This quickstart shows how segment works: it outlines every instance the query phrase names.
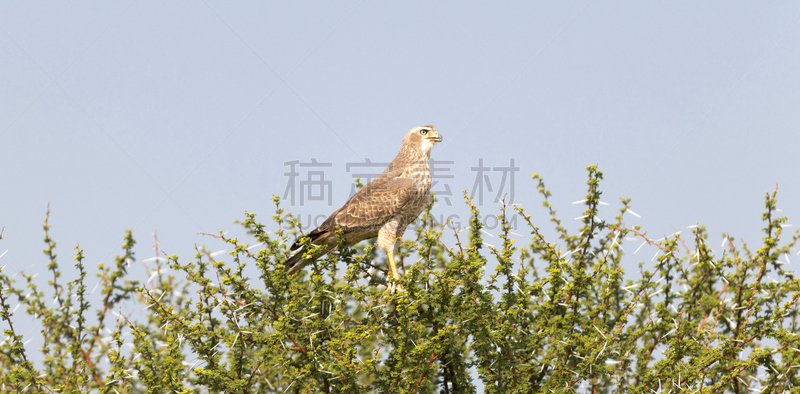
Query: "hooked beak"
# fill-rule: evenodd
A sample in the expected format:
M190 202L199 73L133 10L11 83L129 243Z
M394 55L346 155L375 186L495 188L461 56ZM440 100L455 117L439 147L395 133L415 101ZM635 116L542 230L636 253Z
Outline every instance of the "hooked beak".
M441 135L438 135L434 137L425 137L429 140L436 142L442 142L443 139Z

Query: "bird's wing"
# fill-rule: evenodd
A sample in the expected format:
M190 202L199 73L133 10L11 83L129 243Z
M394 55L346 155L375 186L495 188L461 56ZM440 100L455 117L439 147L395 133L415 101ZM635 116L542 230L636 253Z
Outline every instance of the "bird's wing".
M413 179L397 177L403 172L389 169L365 185L340 208L334 212L317 228L310 232L308 236L312 244L318 244L333 234L337 226L345 232L364 230L377 232L383 225L397 215L403 215L406 207L415 203L415 198L421 198L417 195ZM302 251L296 253L285 262L287 269L290 274L298 271L315 258L304 260ZM291 250L296 250L301 247L299 240L292 245Z
M345 232L361 229L377 229L395 216L403 213L403 208L407 206L416 196L414 183L413 179L396 177L392 171L375 178L363 187L340 208L336 211L318 228L311 233L313 239L313 234L332 231L338 226Z

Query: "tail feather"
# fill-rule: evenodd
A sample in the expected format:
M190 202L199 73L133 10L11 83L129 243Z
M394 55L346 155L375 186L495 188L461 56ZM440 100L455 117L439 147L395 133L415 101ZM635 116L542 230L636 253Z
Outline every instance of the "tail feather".
M296 252L284 262L285 267L288 276L291 276L303 269L303 268L328 252L319 249L311 258L306 259L302 258L307 251L307 246L301 245L299 238L289 249ZM325 231L319 231L317 229L308 234L310 243L317 244L322 243L332 233Z
M320 253L314 253L317 255L307 259L303 257L307 250L307 247L302 247L293 255L284 262L284 264L287 274L287 276L291 276L302 270L306 266L314 261L328 252Z
M284 262L284 265L288 276L291 276L303 269L310 261L303 259L303 255L305 252L305 248L300 248L300 250L296 251L294 255L293 255Z

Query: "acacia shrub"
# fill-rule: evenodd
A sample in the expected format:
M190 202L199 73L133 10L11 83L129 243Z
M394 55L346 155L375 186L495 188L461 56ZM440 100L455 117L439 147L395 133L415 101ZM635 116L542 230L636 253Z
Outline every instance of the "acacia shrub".
M376 254L372 243L359 249L337 248L296 277L287 278L283 265L301 224L281 207L276 197L273 233L250 212L241 223L259 247L220 234L214 235L234 248L223 261L200 248L190 262L171 256L158 256L149 281L140 283L127 278L135 242L129 230L114 266L99 266L101 296L93 310L87 291L83 252L76 247L77 279L64 283L46 218L44 232L53 303L30 274L21 273L22 285L1 272L0 315L7 326L0 350L0 392L306 393L317 392L465 393L482 391L489 393L583 392L600 393L701 392L799 392L800 347L797 323L800 282L784 266L799 234L780 244L785 218L776 215L776 192L767 193L762 245L754 252L737 244L729 233L721 256L712 256L705 227L695 225L689 238L677 233L656 241L639 228L623 225L630 200L624 198L613 222L599 220L601 171L590 165L581 227L573 234L559 220L541 176L533 177L558 238L548 240L521 206L503 204L497 218L502 225L497 247L485 243L477 206L464 196L472 218L465 234L434 220L429 207L397 254L404 269L403 292L386 293L385 258ZM40 320L44 344L33 359L24 345L29 336L14 326L12 299L25 307L24 312ZM631 235L659 249L656 258L640 264L639 272L624 272L622 242ZM518 212L532 238L520 246L509 236L508 209ZM143 316L127 316L116 311L123 302L136 302ZM446 231L454 233L456 244L449 249L439 240ZM259 278L245 276L248 263L257 266ZM174 274L161 273L169 266Z

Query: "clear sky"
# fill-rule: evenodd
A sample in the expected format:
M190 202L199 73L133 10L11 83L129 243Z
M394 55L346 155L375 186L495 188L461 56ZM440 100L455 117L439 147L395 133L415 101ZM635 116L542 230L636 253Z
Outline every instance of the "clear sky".
M139 260L152 257L153 233L157 229L163 251L190 259L195 243L217 251L225 246L198 232L241 231L232 222L251 210L267 223L273 212L271 195L287 196L283 206L301 215L328 215L348 198L355 173L379 173L383 167L353 167L353 163L388 163L398 151L403 134L412 127L433 123L445 139L431 153L441 169L435 191L453 196L435 206L437 216L467 218L460 191L483 189L483 212L497 214L494 198L507 174L503 190L527 208L538 226L549 228L530 174L542 173L562 219L576 227L582 206L569 204L585 196L586 165L597 164L604 175L605 220L617 213L619 197L632 197L631 208L642 218L629 218L657 238L697 223L708 226L716 252L724 230L758 244L764 193L779 184L779 206L792 224L800 214L800 5L796 2L661 1L641 2L523 2L486 5L482 2L222 2L97 1L72 4L57 2L1 2L0 12L0 226L6 226L0 245L0 265L9 270L45 271L41 224L48 202L62 266L72 267L73 248L78 241L86 253L88 267L114 259L126 228L133 228ZM308 179L330 182L309 190ZM652 250L630 261L650 260ZM521 222L517 232L528 237Z

